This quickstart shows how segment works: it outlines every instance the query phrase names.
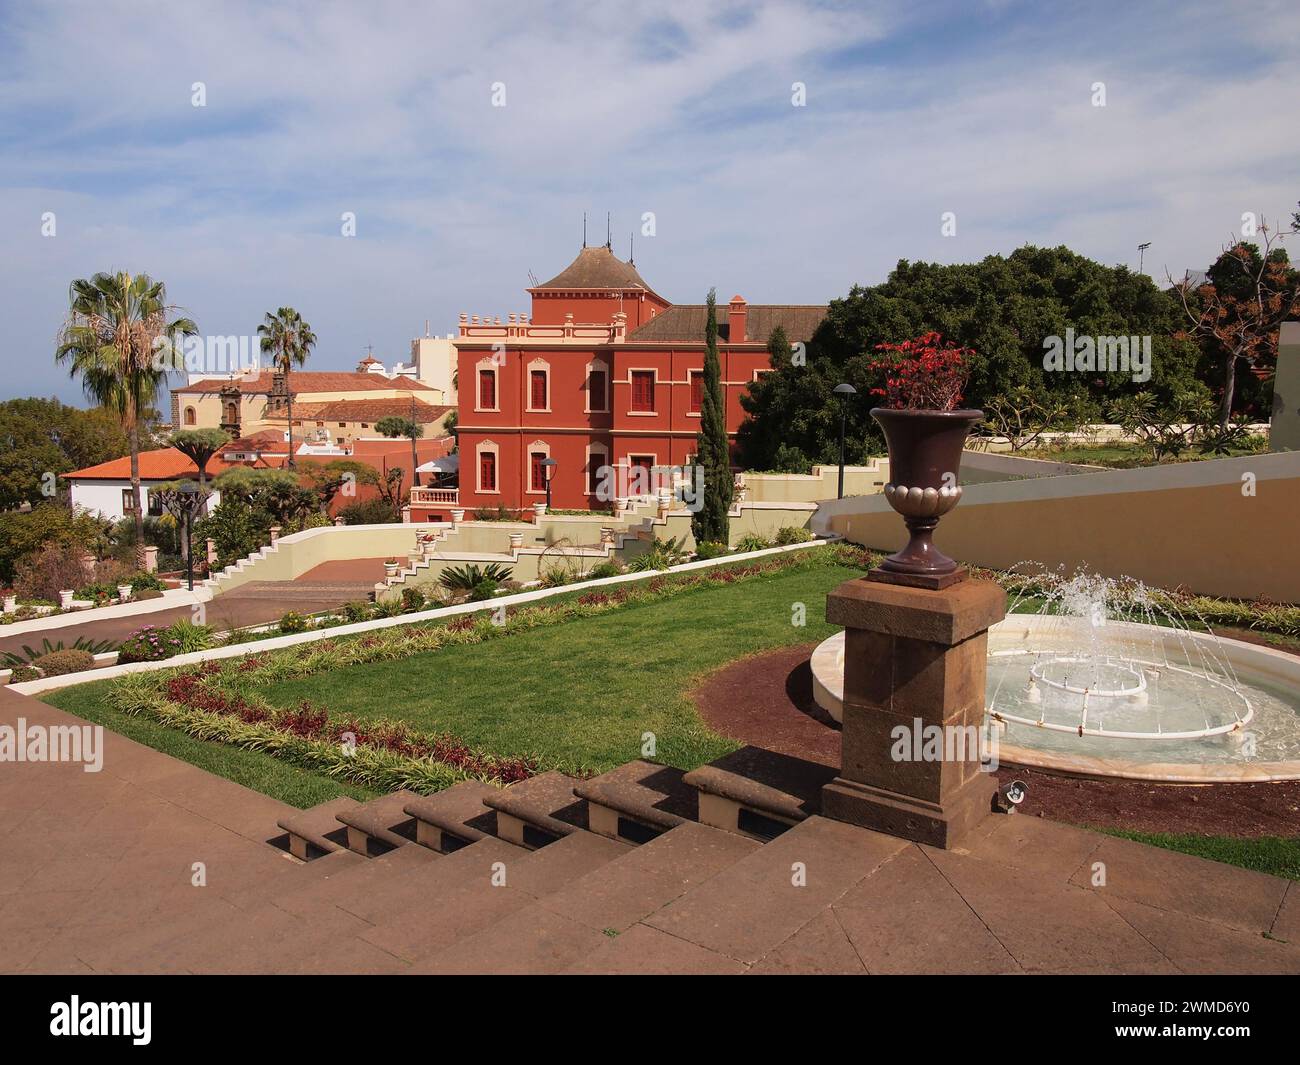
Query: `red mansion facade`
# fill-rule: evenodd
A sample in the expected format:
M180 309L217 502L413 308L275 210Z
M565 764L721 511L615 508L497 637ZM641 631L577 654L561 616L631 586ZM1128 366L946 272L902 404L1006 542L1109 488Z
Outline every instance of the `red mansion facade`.
M506 322L462 315L456 347L459 399L459 505L465 508L521 508L546 500L546 472L552 470L552 505L559 509L607 509L610 468L634 484L645 481L634 470L682 466L692 460L699 425L706 305L672 305L643 281L632 263L621 261L605 246L584 247L572 264L551 280L530 289L531 315L509 314ZM769 365L767 342L774 327L783 326L791 343L807 341L824 316L825 306L751 305L738 295L717 308L721 373L730 435L742 421L741 394ZM598 495L603 470L605 498Z

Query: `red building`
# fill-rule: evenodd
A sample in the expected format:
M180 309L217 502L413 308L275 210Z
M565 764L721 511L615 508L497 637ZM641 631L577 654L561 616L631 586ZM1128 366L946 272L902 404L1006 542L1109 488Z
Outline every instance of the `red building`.
M631 263L617 259L608 246L584 247L573 263L553 279L530 289L532 315L510 314L505 321L462 315L456 341L459 388L460 507L523 507L546 500L545 459L554 459L553 507L565 509L608 508L609 498L598 498L601 471L612 467L621 486L631 470L683 466L693 458L698 429L705 342L705 304L673 305L650 288ZM774 327L782 325L791 343L807 341L826 313L825 306L751 305L738 295L717 309L721 371L728 431L733 436L744 416L739 397L755 378L769 369L767 342Z

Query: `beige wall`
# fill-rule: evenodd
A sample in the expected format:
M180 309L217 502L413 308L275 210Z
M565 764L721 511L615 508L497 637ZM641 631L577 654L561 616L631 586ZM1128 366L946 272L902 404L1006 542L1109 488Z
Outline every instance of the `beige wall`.
M1234 598L1267 598L1281 602L1300 603L1300 564L1296 557L1297 531L1300 527L1300 452L966 486L961 504L941 521L934 540L943 551L961 561L1003 569L1024 562L1088 568L1109 576L1130 576L1154 585ZM901 519L881 497L823 503L812 526L815 531L833 531L872 548L898 550L907 538ZM1253 481L1253 496L1242 489Z
M837 498L839 466L814 466L810 475L753 473L744 473L745 502L815 502ZM845 466L845 496L868 495L881 492L883 484L888 480L888 459L880 458L865 466Z
M1272 414L1270 428L1270 451L1300 451L1300 322L1289 322L1281 324L1276 374L1274 382Z

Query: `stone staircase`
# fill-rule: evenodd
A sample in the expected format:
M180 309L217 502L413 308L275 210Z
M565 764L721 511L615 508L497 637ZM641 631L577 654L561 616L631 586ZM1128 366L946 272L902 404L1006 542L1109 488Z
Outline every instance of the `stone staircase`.
M529 972L646 970L641 953L617 942L622 932L636 925L636 940L659 935L640 923L662 914L664 940L651 951L679 953L691 946L673 938L672 922L717 920L740 899L752 906L759 879L769 892L790 881L786 851L817 854L821 838L843 826L821 820L803 791L831 768L751 748L690 774L640 759L585 781L552 770L503 789L470 780L428 797L399 791L362 803L343 797L279 819L280 835L267 842L288 852L299 868L273 881L251 910L274 909L313 929L289 944L289 972L326 928L354 941L348 948L330 947L351 966L426 973ZM699 813L717 791L757 819L747 825L730 812L721 819L729 828L700 822ZM200 930L192 947L206 959L220 933ZM690 971L714 971L716 960L697 957L674 960ZM798 833L802 842L776 849L781 840ZM723 876L736 887L709 887Z

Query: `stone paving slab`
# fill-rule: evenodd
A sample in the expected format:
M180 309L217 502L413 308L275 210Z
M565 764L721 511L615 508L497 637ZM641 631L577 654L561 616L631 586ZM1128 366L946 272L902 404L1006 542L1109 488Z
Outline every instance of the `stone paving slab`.
M865 975L867 971L847 935L833 908L826 908L747 971L752 975Z
M1242 931L1215 921L1208 921L1118 898L1107 898L1110 907L1184 973L1203 974L1300 974L1300 945L1267 939L1264 934Z
M642 924L636 924L615 936L606 938L604 942L562 972L569 975L740 975L747 968L736 960Z

